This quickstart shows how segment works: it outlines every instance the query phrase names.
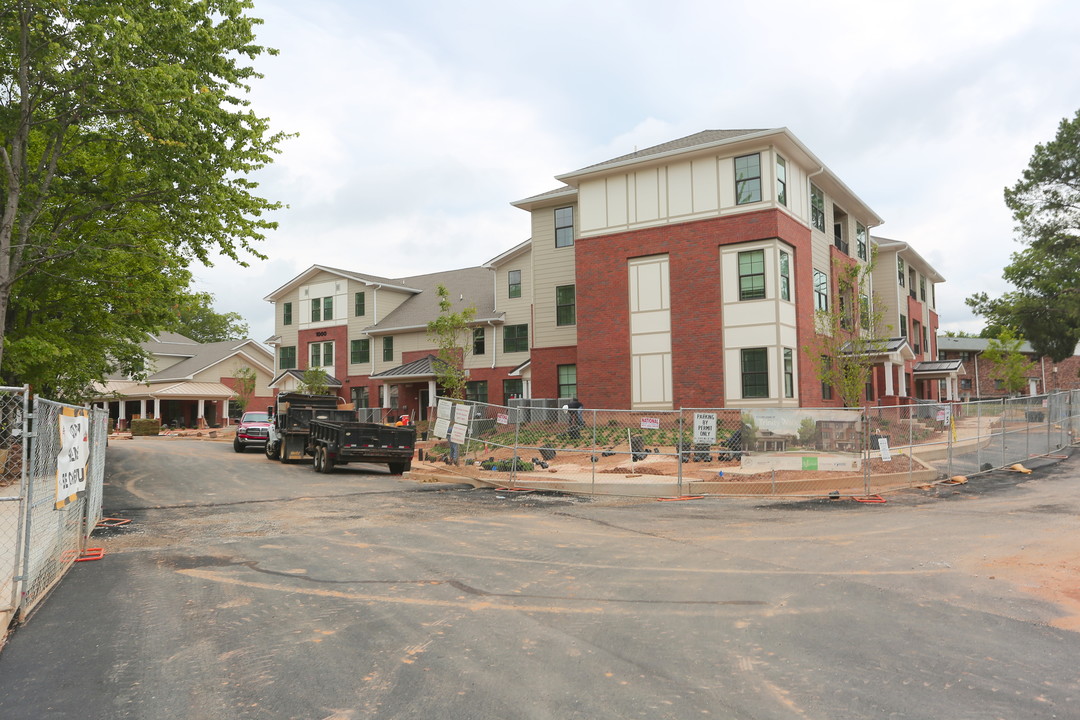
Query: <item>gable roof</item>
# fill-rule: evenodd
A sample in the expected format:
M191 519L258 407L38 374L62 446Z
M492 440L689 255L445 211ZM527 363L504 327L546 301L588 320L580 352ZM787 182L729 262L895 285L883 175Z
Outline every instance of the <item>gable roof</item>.
M253 340L231 340L214 343L198 344L193 341L186 359L149 376L146 382L160 382L176 380L190 380L197 374L236 355L241 355L254 364L258 365L269 374L273 372L273 354L265 347Z
M736 139L777 131L776 129L740 129L735 130L705 130L691 135L600 162L557 177L557 179L574 176L638 161L653 156L661 156L667 154L675 154L688 149L702 149L726 143Z
M315 264L291 279L264 297L264 301L273 302L279 296L321 273L328 273L376 287L387 287L407 292L420 292L417 288L410 287L403 279L394 279L346 270L323 265Z
M471 305L476 308L475 322L501 322L504 314L496 312L494 305L493 271L489 268L480 266L410 277L401 279L408 285L417 289L416 294L384 317L379 322L364 329L365 334L374 335L385 334L405 330L426 329L427 323L441 313L436 288L440 284L446 287L455 311Z

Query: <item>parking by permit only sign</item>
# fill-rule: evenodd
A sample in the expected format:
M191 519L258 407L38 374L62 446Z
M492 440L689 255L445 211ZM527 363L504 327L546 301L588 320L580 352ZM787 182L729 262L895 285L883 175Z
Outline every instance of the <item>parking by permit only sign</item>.
M57 457L57 485L55 509L61 509L85 493L87 479L86 467L89 456L89 444L88 440L90 421L88 411L65 408L59 418L59 428L61 443L61 450Z

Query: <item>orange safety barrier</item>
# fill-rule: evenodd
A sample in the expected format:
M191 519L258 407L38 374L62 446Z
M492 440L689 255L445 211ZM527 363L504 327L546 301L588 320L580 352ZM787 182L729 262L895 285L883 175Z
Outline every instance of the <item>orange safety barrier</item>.
M877 504L886 503L886 500L879 495L871 495L873 496L857 497L851 498L857 502L864 503L870 503Z
M659 501L665 502L672 501L679 501L690 500L703 499L705 496L680 496L676 497L661 497L656 499Z
M130 523L132 519L114 518L104 518L95 525L96 528L106 528L115 527Z

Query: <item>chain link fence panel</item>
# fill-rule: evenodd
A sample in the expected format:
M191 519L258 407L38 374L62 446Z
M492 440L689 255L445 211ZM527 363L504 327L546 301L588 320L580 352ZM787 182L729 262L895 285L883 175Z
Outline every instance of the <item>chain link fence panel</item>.
M16 579L19 575L22 541L26 454L27 394L24 388L0 387L0 612L16 610L18 602L18 584Z
M33 403L29 434L30 445L24 494L26 509L25 513L19 612L25 616L41 601L85 550L87 537L101 518L105 447L107 442L107 415L101 410L72 406L37 398ZM70 492L59 489L70 485Z
M534 482L545 477L579 483L615 483L618 478L677 483L678 493L799 496L874 495L904 487L922 487L953 476L974 474L1064 452L1076 436L1075 392L1052 395L966 403L920 401L913 404L859 408L687 408L671 411L595 410L571 407L570 399L517 401L509 406L444 399L442 434L437 413L430 418L436 437L448 437L456 426L459 441L437 450L447 462L475 466L478 475L512 487L525 475Z

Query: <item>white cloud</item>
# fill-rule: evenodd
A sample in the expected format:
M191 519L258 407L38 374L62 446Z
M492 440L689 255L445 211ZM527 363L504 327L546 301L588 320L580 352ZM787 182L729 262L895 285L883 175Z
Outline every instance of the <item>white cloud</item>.
M976 290L1002 290L1001 269L1017 246L1000 192L1019 177L1036 143L1052 138L1060 119L1075 112L1080 90L1080 7L1066 0L870 3L861 0L779 1L766 6L686 0L576 3L554 0L541 6L466 0L460 3L257 0L254 13L266 19L259 41L282 52L259 63L267 78L255 84L254 109L282 130L299 132L272 167L259 174L263 194L291 205L279 214L281 226L261 248L272 260L241 270L229 264L199 273L201 287L216 293L218 310L243 312L259 340L271 333L270 306L260 298L314 262L392 276L479 264L529 236L528 216L508 203L557 186L552 176L705 129L788 126L887 222L875 233L910 242L948 279L938 296L943 326L973 322L962 299Z

